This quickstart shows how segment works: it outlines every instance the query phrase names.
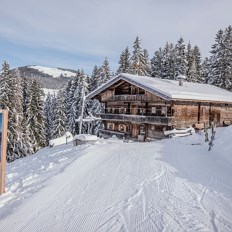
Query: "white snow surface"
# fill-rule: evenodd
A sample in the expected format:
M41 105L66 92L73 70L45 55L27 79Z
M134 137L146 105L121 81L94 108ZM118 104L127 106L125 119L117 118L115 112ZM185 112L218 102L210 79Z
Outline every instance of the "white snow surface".
M66 77L73 77L77 75L75 74L77 73L66 70L64 70L57 68L47 67L32 65L34 66L29 66L29 68L31 68L39 70L39 71L52 76L55 78L57 78L61 76L62 75Z
M84 231L88 232L95 231L134 231L221 231L226 232L232 231L232 146L231 142L232 132L232 126L225 128L218 128L212 150L208 152L208 145L204 141L204 136L203 132L183 138L176 138L144 143L126 143L118 142L110 143L106 140L100 140L96 145L89 145L73 146L72 143L51 148L45 148L31 156L17 160L7 165L6 188L6 193L0 197L0 230L4 232L65 231Z
M74 138L75 139L77 139L83 141L97 141L98 139L99 138L95 135L87 134L77 134L79 135L75 135Z
M66 132L65 135L62 136L51 140L49 142L49 146L55 146L68 143L68 142L72 142L73 140L73 136L70 132Z

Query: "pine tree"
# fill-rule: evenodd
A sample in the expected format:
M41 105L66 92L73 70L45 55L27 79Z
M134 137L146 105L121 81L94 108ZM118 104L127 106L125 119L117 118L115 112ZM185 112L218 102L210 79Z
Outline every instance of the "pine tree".
M92 99L88 101L88 112L90 115L88 116L92 116L97 117L97 114L101 112L103 108L103 104L101 103L96 99ZM97 66L95 66L92 73L90 85L89 87L90 91L92 91L99 87L99 79ZM99 131L103 126L102 122L99 120L97 120L92 122L92 131L90 131L90 133L94 133L96 136L99 132Z
M166 43L166 44L163 50L161 51L163 52L162 59L162 70L163 68L162 78L169 79L174 79L175 75L174 68L174 56L175 52L174 49L174 45L171 43Z
M0 84L1 88L0 95L0 101L3 108L8 109L8 133L7 156L7 160L10 162L16 159L23 157L32 153L30 146L29 138L27 136L23 112L23 97L22 84L22 80L17 69L15 72L10 71L10 67L8 63L4 61L2 72L0 79Z
M151 60L151 73L152 77L161 78L163 78L163 72L164 74L163 69L164 71L163 62L163 52L161 48L159 50L155 52L153 58Z
M141 48L141 41L138 36L136 39L134 43L133 48L134 49L130 60L130 73L142 76L146 76L148 75L147 70L147 66L146 61L145 59L143 50Z
M30 90L30 97L28 103L27 110L26 115L27 113L27 125L29 132L30 137L34 152L43 147L46 145L45 133L44 129L44 122L43 101L43 93L41 88L37 81L35 79L31 81Z
M106 57L104 61L102 66L99 68L98 73L99 85L100 85L106 82L111 79L112 76L111 73L108 60L107 57Z
M201 68L201 82L206 83L210 82L209 81L209 66L210 66L208 57L206 57L203 62Z
M81 112L83 105L83 99L84 95L86 96L88 92L88 88L87 77L83 70L80 75L78 85L74 93L74 98L75 100L72 105L72 109L74 109L74 113L75 115L72 120L76 121L75 122L75 128L73 128L75 132L75 134L78 134L79 132L80 120L77 124L76 120L81 117ZM84 103L83 116L83 118L86 118L88 115L88 103L86 100ZM82 133L87 133L87 125L84 123L83 122L82 129Z
M229 48L232 48L232 28L230 25L229 27L225 29L225 35L223 43L227 47L224 47L224 51L225 55L224 60L225 58L225 69L224 84L223 84L227 90L232 91L232 49Z
M99 75L98 77L99 70L97 66L95 65L93 69L93 70L90 81L90 92L96 89L99 85Z
M117 63L119 63L119 67L116 73L117 74L123 73L127 73L129 72L130 64L130 55L128 47L121 53L119 62Z
M79 96L76 92L79 84L79 79L82 71L78 70L76 75L74 79L70 82L68 84L65 91L65 106L66 124L66 130L72 133L72 134L76 134L77 133L76 128L76 121L78 113L77 110L76 103L78 100Z
M191 70L193 66L194 60L193 50L190 41L187 46L186 58L187 62L187 72L186 70L187 80L189 80L190 79L191 81L190 73L192 72Z
M232 89L232 82L231 78L232 72L232 54L230 48L229 50L227 46L224 46L224 44L228 44L228 45L232 44L232 29L230 26L224 31L220 29L216 35L215 42L215 43L212 47L210 59L210 65L209 79L208 83L212 84L231 91Z
M9 64L5 61L4 60L4 64L3 62L0 78L0 104L2 109L10 109L8 108L9 104L9 96L11 91L9 83L9 81L11 77L10 68Z
M169 45L168 41L165 45L164 49L160 48L159 50L155 52L154 56L151 60L151 64L152 76L155 77L169 79L175 79L175 68L174 64L175 58L175 53L174 46L171 42Z
M57 138L62 136L64 135L66 131L65 126L65 113L64 94L64 90L59 90L57 96L57 105L55 111L55 116L53 124L53 138Z
M187 70L187 66L186 53L185 46L183 38L180 38L175 46L175 59L174 63L175 75L175 79L180 75L186 75Z
M48 93L45 101L44 108L45 127L45 131L46 145L49 145L49 141L53 138L52 137L53 132L52 131L54 119L53 121L53 115L55 115L55 112L52 111L52 97L50 93Z
M196 70L196 82L202 82L201 77L201 67L202 69L201 65L202 61L201 59L201 55L199 47L195 45L193 49L193 53L194 59Z
M143 53L144 59L146 71L146 76L151 76L151 65L148 52L145 48L143 51Z
M192 82L200 82L200 71L201 67L199 63L200 61L201 63L200 52L197 46L193 47L195 48L193 50L189 41L189 43L187 46L186 58L187 64L187 69L186 73L187 81Z

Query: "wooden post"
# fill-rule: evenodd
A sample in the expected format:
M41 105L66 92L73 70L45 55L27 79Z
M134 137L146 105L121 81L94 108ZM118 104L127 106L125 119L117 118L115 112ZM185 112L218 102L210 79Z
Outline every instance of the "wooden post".
M80 117L79 132L80 135L82 131L83 117L84 111L85 97L85 88L86 87L82 86L82 99L81 97L82 101L81 112Z
M0 146L0 195L4 193L5 191L5 185L6 167L6 160L7 142L7 133L8 115L8 111L6 110L0 110L0 114L1 116L0 120L1 120L0 126L1 124L0 133L2 133L0 143L1 143Z
M200 123L201 111L201 102L198 102L198 125Z

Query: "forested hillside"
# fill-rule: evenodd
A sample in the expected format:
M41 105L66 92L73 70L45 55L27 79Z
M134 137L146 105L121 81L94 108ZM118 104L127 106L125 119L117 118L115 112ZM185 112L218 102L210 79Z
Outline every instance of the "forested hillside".
M25 66L23 67L18 67L17 69L20 74L21 78L31 78L36 80L40 83L42 88L53 89L59 89L63 87L63 86L67 84L68 80L76 75L77 71L66 69L56 68L52 68L37 66Z

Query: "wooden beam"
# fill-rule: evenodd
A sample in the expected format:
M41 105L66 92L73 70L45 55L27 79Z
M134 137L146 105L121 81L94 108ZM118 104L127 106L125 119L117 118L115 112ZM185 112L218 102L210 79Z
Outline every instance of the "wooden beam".
M116 88L126 82L124 81L119 82L118 84L114 85L114 88Z
M6 167L6 160L7 142L7 134L8 116L8 111L6 110L0 110L0 114L2 114L2 128L0 128L2 134L2 138L0 142L1 142L0 147L1 147L0 152L1 152L0 157L0 195L4 193L5 191L5 185Z

